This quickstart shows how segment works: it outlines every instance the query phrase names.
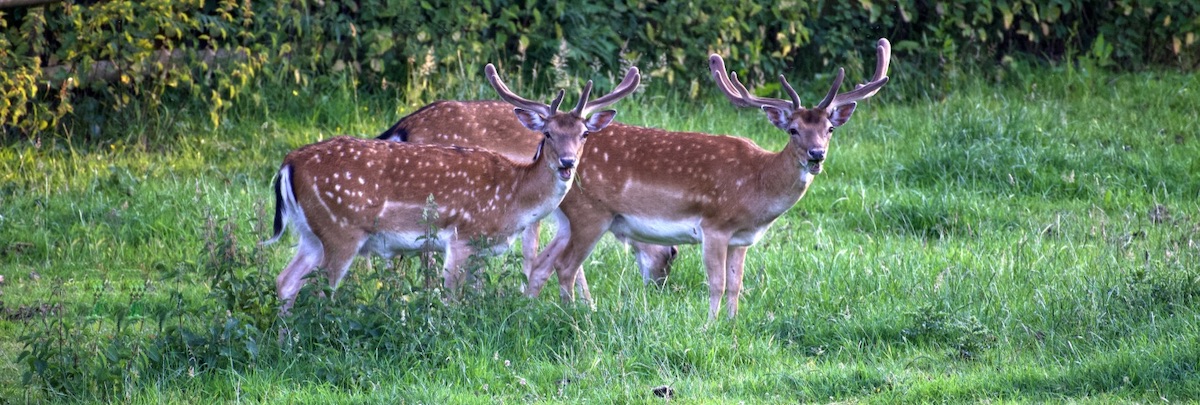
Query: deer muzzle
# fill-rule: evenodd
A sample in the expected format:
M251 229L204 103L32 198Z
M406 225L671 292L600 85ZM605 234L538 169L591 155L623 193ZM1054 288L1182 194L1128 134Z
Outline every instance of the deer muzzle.
M807 171L813 174L819 174L822 170L822 164L826 155L826 150L822 148L815 148L808 151L809 158L806 164Z
M561 158L559 161L559 168L556 170L561 180L565 181L570 179L572 175L573 170L576 164L576 160L573 158Z

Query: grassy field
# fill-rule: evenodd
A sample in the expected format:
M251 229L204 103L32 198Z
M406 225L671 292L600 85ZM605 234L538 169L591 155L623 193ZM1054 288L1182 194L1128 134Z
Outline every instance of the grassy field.
M674 400L696 403L1019 401L1023 402L1176 402L1200 398L1200 97L1200 77L1176 73L1099 74L1060 68L1012 73L1000 82L966 80L944 98L924 96L927 84L893 83L835 134L826 168L803 200L781 218L748 258L740 317L706 324L707 294L698 246L685 246L665 288L644 287L631 256L608 237L586 263L597 309L559 303L553 288L537 300L521 298L518 250L485 263L490 282L458 303L444 304L415 262L358 261L332 301L304 292L292 318L275 318L274 277L291 256L293 239L262 249L255 244L269 235L270 179L288 150L337 134L374 135L411 109L393 105L394 95L361 95L348 91L276 91L239 104L213 129L204 110L182 108L123 118L127 129L100 142L69 138L9 142L0 152L0 403L66 400L147 403L216 401L338 403L383 402L656 402L655 387L670 386ZM780 150L786 138L755 111L737 110L715 95L686 102L687 97L650 91L617 104L621 122L749 137L767 149ZM480 87L455 96L492 97ZM807 85L814 100L824 82Z

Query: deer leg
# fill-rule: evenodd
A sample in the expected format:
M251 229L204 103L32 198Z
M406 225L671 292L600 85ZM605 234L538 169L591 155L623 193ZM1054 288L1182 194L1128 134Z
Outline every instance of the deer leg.
M323 249L319 240L312 236L307 237L301 235L296 255L279 275L276 280L278 297L281 303L280 314L286 315L294 302L295 297L302 285L304 277L311 273L323 259Z
M537 255L539 244L539 240L540 220L528 226L525 230L522 236L523 272L528 280L531 273Z
M744 261L748 248L744 246L738 247L731 246L728 250L726 269L727 268L725 281L727 309L729 318L734 319L738 310L738 302L740 294L744 272Z
M534 260L527 274L527 285L523 286L523 290L528 297L536 297L547 280L555 261L560 256L570 237L570 222L561 209L557 209L551 215L556 219L557 229L554 237Z
M705 230L703 234L702 248L710 296L709 321L714 320L719 310L721 298L725 291L726 283L726 262L728 250L728 236L711 231Z
M352 262L365 240L363 237L352 237L359 242L348 245L343 245L333 248L326 246L326 250L324 256L324 261L321 267L325 270L326 274L331 290L336 290L341 281L344 277Z
M535 275L543 273L540 269L545 266L552 266L554 260L559 256L566 245L566 239L560 239L556 238L546 245L542 252L533 260L526 278L526 282L522 285L522 289L528 296L533 297L537 295L537 293L530 293ZM537 291L539 292L546 280L544 279L538 284Z
M555 237L546 248L546 251L551 251L555 253L545 255L554 258L558 257L565 246L570 234L569 220L560 210L556 210L554 214L556 221L558 231ZM586 302L592 303L589 287L580 267L576 272L577 276L575 285L577 293L581 295ZM528 281L531 269L534 265L527 268L526 276Z
M582 266L578 266L575 275L575 286L576 292L586 304L593 309L595 309L595 304L590 294L590 291Z
M452 294L456 294L464 279L464 268L473 251L468 241L455 239L448 243L444 261L443 276L445 289Z
M585 229L572 229L571 237L567 242L565 247L554 263L554 269L557 274L560 286L560 297L565 303L574 301L574 287L578 276L583 273L582 263L591 252L607 228L606 224L604 227L589 226ZM590 291L585 294L590 300ZM586 286L586 279L583 284Z
M566 245L566 242L557 238L551 241L543 251L539 255L535 261L534 265L528 278L528 283L524 292L527 296L532 298L538 296L542 288L548 279L554 268L554 263L557 259Z
M607 228L607 223L580 224L559 222L560 229L555 238L539 256L537 263L531 275L529 287L525 293L532 298L537 296L552 272L557 274L560 286L560 296L566 301L573 301L574 296L572 287L575 282L575 276L579 271L583 260L590 252Z

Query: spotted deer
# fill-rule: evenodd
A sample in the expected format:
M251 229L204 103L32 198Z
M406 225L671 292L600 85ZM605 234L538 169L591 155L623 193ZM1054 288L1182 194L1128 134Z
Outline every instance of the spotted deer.
M655 244L701 244L709 289L709 320L716 318L724 294L729 318L736 316L743 277L743 265L749 247L757 242L779 216L796 204L822 169L833 130L847 123L859 101L875 95L886 83L891 47L886 39L878 40L878 60L873 79L849 92L838 93L845 71L840 68L826 96L811 109L802 107L799 96L781 74L780 80L791 101L752 96L733 73L731 80L719 55L710 56L710 69L719 89L735 106L761 108L769 121L789 135L788 145L778 153L763 150L745 138L686 132L676 132L615 124L591 136L582 158L589 164L580 167L577 181L554 214L559 221L559 232L535 260L526 294L536 296L552 272L557 272L562 299L574 300L570 286L579 267L604 232L611 232L620 237Z
M543 133L529 129L511 118L512 105L502 101L436 101L404 117L377 137L378 139L419 144L454 145L472 147L494 151L516 162L528 161L539 143L546 137ZM669 272L671 264L678 252L677 248L626 240L633 251L645 282L661 285ZM538 243L538 224L527 227L522 237L524 272L527 277L537 253ZM592 302L584 273L577 273L577 287L584 300ZM632 76L627 75L617 88L628 88ZM582 160L581 167L589 163ZM506 136L494 136L499 132Z
M545 134L542 140L528 151L534 159L519 164L491 151L461 147L401 143L340 136L296 149L285 157L275 182L276 208L273 238L266 243L277 241L289 223L300 237L296 255L277 278L277 292L286 313L307 274L318 267L324 269L330 285L336 288L355 256L373 254L388 257L432 248L444 251L443 286L453 293L463 280L462 267L471 254L495 254L506 250L514 236L556 208L570 187L588 134L603 129L617 114L612 110L601 110L631 93L641 78L636 68L630 70L626 85L605 96L589 101L592 83L588 81L574 110L558 112L564 93L561 89L550 105L524 99L510 91L497 74L493 64L486 65L485 76L501 98L513 106L517 120L527 128ZM431 224L422 221L429 197L436 204L438 217ZM435 241L423 238L430 225L438 229ZM514 135L492 130L492 136L502 138Z

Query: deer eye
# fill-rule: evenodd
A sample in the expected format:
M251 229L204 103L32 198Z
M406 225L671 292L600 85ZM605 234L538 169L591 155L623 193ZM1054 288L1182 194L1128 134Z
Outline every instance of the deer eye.
M584 131L582 134L582 138L586 138L585 139L590 135L590 132L588 131Z
M552 138L551 133L547 131L548 132L544 132L544 134L545 138L550 139Z
M788 130L789 134L793 136L799 136L799 131L793 128Z

